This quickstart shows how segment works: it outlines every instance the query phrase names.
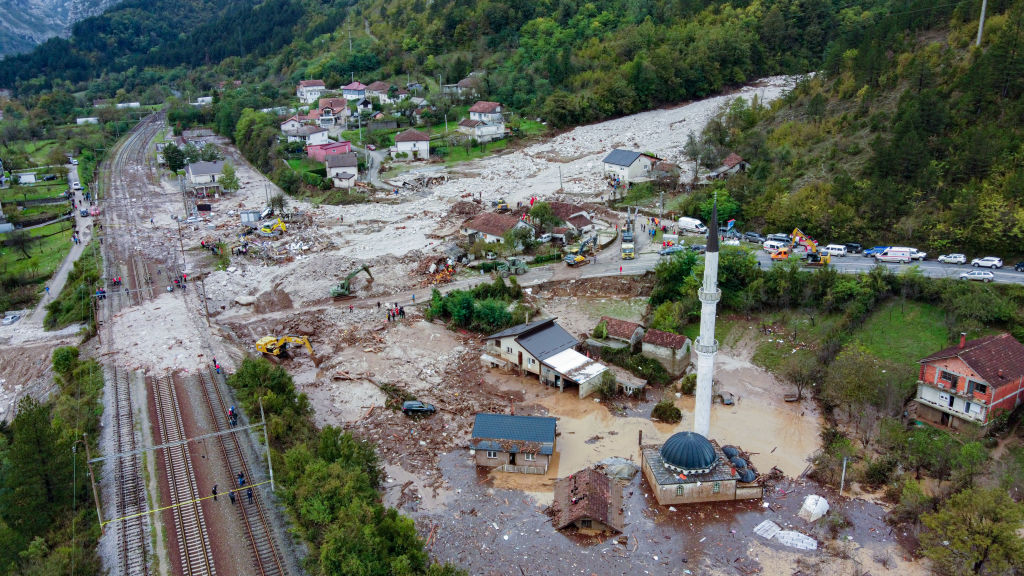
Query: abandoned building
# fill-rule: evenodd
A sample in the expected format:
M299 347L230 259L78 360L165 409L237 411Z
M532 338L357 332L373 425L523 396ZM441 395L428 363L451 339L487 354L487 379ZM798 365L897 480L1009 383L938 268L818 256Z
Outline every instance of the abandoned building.
M641 347L641 352L643 356L657 360L670 374L677 375L683 373L691 361L690 356L691 341L684 335L675 334L654 329L649 329L643 335Z
M578 387L579 397L585 397L595 390L608 368L574 349L578 341L554 321L555 317L515 326L487 337L484 352L481 358L486 365L496 368L510 368L522 375L533 374L543 383L564 390L567 385Z
M640 324L607 316L602 316L599 321L599 325L603 323L605 325L607 333L607 340L613 340L628 345L629 349L634 349L641 341L645 333L643 326Z
M475 456L477 466L500 469L500 471L534 474L543 474L547 472L551 457L554 452L556 419L551 417L526 416L486 413L476 414L470 442L471 453Z
M661 446L641 446L642 472L660 505L670 505L731 500L763 498L763 486L757 483L757 474L747 462L738 457L738 450L731 457L714 441L694 432L675 433Z
M935 353L921 360L915 402L911 404L914 416L921 420L957 429L968 423L984 426L990 423L992 418L1002 412L1012 410L1021 404L1024 391L1024 346L1009 334L1004 333L967 341L963 333L958 344Z
M622 487L620 483L601 472L592 468L588 468L556 481L554 489L554 497L551 509L554 528L561 530L573 526L581 533L590 535L605 532L621 532L624 525L624 516Z

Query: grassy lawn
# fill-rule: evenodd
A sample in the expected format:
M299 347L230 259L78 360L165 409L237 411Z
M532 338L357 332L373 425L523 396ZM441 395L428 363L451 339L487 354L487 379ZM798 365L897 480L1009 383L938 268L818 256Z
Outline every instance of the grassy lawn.
M5 246L0 249L0 274L20 276L49 278L60 264L71 247L71 231L69 222L62 222L34 229L28 231L32 237L40 238L28 247L30 258L26 259L20 250L15 250ZM2 234L0 239L6 239L7 234Z
M773 327L774 333L766 335L759 335L760 341L753 357L754 363L770 370L777 370L786 358L795 354L815 354L819 343L840 319L840 315L827 315L809 314L801 311L785 310L765 315L762 320Z
M853 341L861 345L875 356L909 367L916 368L918 360L949 345L948 334L944 321L945 315L939 307L924 303L910 301L892 300L871 315L868 319L854 334Z
M738 320L732 320L720 318L716 319L715 335L720 345L733 344L743 336L746 322ZM694 322L683 327L682 333L693 341L699 336L700 326L700 322Z
M8 189L0 190L0 201L7 203L22 200L26 200L48 198L52 198L60 195L68 188L65 180L59 180L42 184L26 186L14 186Z
M292 159L287 160L288 165L297 172L312 172L323 169L323 165L305 156L304 158Z
M487 143L485 147L470 148L468 152L464 146L448 147L449 154L444 157L446 166L451 166L458 163L488 156L507 147L508 143L506 139Z
M42 140L25 142L24 149L29 156L32 162L39 165L45 165L47 156L55 145L57 140Z

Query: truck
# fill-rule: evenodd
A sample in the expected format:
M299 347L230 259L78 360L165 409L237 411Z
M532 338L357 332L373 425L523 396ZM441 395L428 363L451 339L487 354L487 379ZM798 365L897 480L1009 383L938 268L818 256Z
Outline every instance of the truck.
M631 260L635 258L634 245L632 242L627 243L624 239L621 245L621 256L623 260Z
M699 234L707 234L708 230L707 228L699 219L687 217L682 217L678 219L678 224L680 231L688 233Z

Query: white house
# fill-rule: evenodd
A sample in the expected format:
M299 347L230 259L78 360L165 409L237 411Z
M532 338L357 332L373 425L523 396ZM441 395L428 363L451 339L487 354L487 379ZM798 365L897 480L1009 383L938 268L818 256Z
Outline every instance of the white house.
M342 87L342 95L347 100L360 100L366 97L366 90L367 86L357 81L355 81Z
M504 234L513 229L520 228L527 230L533 235L535 231L531 225L517 217L509 214L501 214L490 212L484 212L466 221L461 228L461 232L472 240L482 239L488 242L504 243Z
M339 125L345 125L348 117L351 113L347 104L348 101L343 98L321 98L319 101L319 115L317 119L318 125L323 128L327 128Z
M219 160L214 162L200 161L189 164L186 168L186 173L189 181L193 186L205 184L216 183L223 172L224 162Z
M285 133L293 132L297 130L303 126L303 123L299 120L297 116L293 116L284 121L280 126L281 131Z
M194 106L203 106L212 105L214 98L211 96L201 96L197 97L196 101L191 104Z
M388 94L392 86L390 83L381 81L376 81L366 86L365 97L370 98L378 98L381 103L390 103L391 101Z
M398 153L406 153L410 159L429 159L429 149L430 135L411 128L395 136L395 146L391 148L391 157L396 158Z
M654 163L657 159L649 155L639 152L619 149L615 149L604 158L603 163L605 177L617 177L622 183L627 183L648 177Z
M288 142L302 142L307 146L328 144L328 132L325 128L304 125L292 131L285 132Z
M356 154L349 152L350 153L333 154L326 157L326 163L327 176L332 178L335 187L342 188L349 188L353 186L358 175L358 160Z
M100 123L98 117L80 117L76 119L76 125L96 124Z
M321 80L301 80L297 87L296 94L299 100L303 103L310 104L316 102L326 90L325 83Z
M368 98L364 97L358 101L356 106L358 112L368 112L372 111L373 107L372 101Z

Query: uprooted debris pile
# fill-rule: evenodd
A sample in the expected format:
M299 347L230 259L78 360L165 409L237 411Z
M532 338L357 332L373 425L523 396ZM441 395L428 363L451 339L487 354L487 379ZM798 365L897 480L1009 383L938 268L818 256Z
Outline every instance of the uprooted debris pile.
M563 297L567 296L584 297L634 297L649 296L653 285L643 277L629 276L607 276L609 277L585 278L574 279L568 282L560 281L541 284L536 290L537 294L544 297Z

